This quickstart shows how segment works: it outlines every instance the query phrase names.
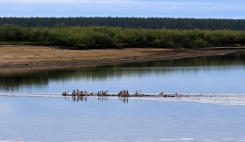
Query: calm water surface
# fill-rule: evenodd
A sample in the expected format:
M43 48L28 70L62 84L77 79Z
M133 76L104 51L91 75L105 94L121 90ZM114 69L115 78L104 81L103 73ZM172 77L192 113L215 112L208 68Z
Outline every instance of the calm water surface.
M122 141L145 142L150 141L154 142L163 141L198 141L216 142L225 141L245 141L245 89L244 85L245 75L245 53L237 53L224 56L207 57L203 57L175 60L138 63L101 67L83 68L81 69L17 74L0 74L0 141L92 141ZM206 96L200 97L193 97L177 99L175 98L163 98L159 99L143 98L137 99L129 98L126 102L116 98L107 98L99 99L96 97L91 97L78 102L71 99L61 97L60 92L74 89L85 90L95 92L102 90L107 90L110 92L117 92L123 89L128 89L131 93L138 89L143 92L156 93L163 92L191 94L195 95L203 94Z

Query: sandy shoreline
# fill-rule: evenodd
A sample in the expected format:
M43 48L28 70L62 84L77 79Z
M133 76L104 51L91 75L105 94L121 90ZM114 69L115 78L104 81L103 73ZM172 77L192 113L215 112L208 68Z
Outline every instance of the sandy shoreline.
M73 68L78 67L93 66L108 65L122 63L133 62L137 62L159 60L165 60L170 59L191 57L198 56L210 56L231 53L239 51L245 51L245 48L217 48L195 49L171 49L149 48L137 48L115 49L108 49L78 50L74 50L62 49L54 47L42 46L23 46L8 45L4 46L0 46L0 71L1 73L25 71L32 71L41 70L58 69Z

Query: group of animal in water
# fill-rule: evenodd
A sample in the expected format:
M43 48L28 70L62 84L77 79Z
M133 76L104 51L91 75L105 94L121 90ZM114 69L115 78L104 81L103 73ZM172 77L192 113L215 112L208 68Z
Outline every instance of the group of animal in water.
M78 96L76 97L83 96L99 96L103 97L110 96L127 97L180 97L182 96L176 93L177 94L164 94L164 92L159 93L159 95L154 95L141 93L141 91L137 91L137 90L133 93L129 93L129 91L127 90L122 90L117 93L118 94L114 93L108 93L108 91L99 91L96 93L84 91L80 91L78 89L74 90L69 94L69 91L66 92L66 91L62 93L62 96L71 96L73 97Z

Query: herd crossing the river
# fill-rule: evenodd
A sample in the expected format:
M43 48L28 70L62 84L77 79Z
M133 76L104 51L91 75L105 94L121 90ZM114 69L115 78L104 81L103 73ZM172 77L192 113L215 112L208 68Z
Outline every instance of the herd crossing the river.
M73 96L71 97L91 96L106 97L108 97L106 96L111 97L115 96L124 98L129 97L179 97L183 96L176 93L174 94L166 94L163 92L159 93L159 95L146 94L142 93L140 92L142 91L137 91L137 90L133 93L129 93L129 91L127 90L122 90L117 93L109 93L107 89L107 91L98 91L97 93L84 91L80 91L77 89L75 90L73 90L69 95L69 91L66 92L66 91L62 93L62 96Z

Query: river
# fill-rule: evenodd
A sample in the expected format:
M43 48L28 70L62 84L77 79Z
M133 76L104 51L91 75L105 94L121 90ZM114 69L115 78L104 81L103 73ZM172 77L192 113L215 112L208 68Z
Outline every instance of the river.
M231 141L245 141L245 120L244 116L245 108L245 89L243 81L245 80L245 53L236 53L225 55L206 57L200 57L162 61L147 62L108 66L83 68L66 70L2 74L0 78L0 142L23 141L92 141L147 142L159 142L204 141L210 142ZM65 91L71 91L74 89L85 90L91 92L95 92L105 90L116 93L121 90L126 89L133 93L137 90L145 93L158 94L161 92L190 95L190 97L180 98L129 98L125 100L115 97L100 98L96 97L87 97L80 100L74 100L68 97L62 97L61 93Z

